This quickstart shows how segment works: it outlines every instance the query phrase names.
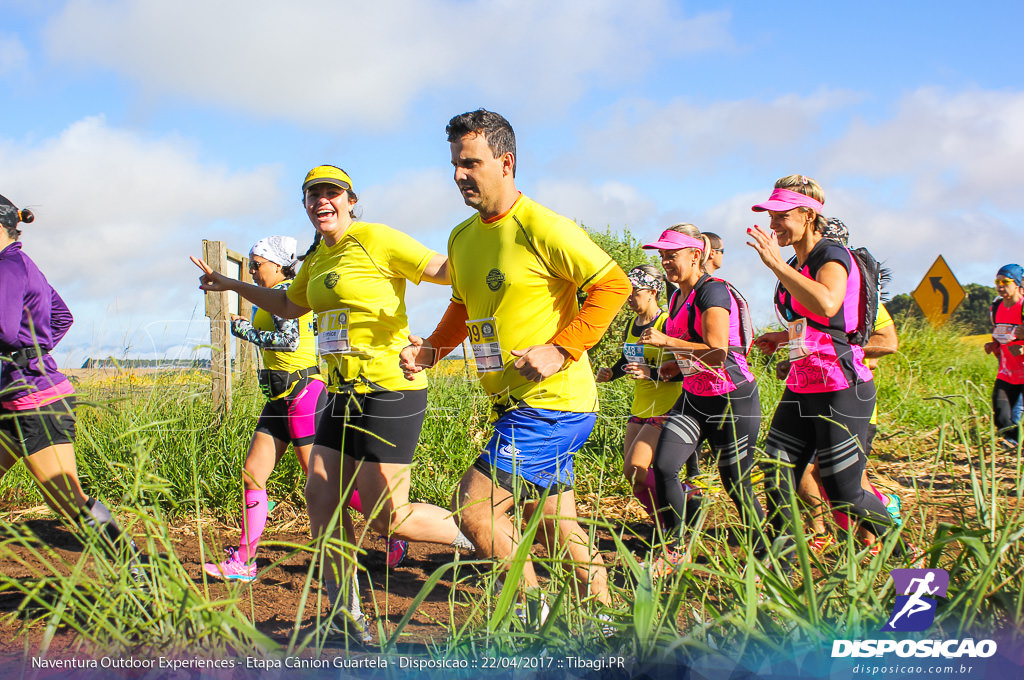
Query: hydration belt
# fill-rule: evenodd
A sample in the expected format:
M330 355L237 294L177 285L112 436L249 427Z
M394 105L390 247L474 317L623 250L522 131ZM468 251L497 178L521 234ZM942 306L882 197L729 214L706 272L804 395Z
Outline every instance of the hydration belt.
M20 369L26 369L30 361L48 354L48 350L41 350L36 347L26 347L8 353L0 354L0 357L4 358L12 362Z
M279 370L260 369L258 376L260 389L267 398L274 399L283 395L297 382L318 374L320 370L319 366L312 366L295 372L290 372Z

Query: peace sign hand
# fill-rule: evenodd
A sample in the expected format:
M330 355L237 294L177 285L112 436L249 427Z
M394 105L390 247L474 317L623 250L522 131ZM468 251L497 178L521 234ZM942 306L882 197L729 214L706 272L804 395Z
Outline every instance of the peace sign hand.
M200 285L200 289L207 291L226 291L231 290L230 284L233 280L226 277L215 271L202 259L194 256L190 256L191 261L199 268L203 271L203 275L199 277Z

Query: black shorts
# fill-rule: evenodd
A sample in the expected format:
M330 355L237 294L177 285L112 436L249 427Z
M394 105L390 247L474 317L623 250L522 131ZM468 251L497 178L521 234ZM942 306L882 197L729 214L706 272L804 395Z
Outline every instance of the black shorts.
M56 445L73 443L75 437L76 423L74 412L75 397L70 395L39 408L22 410L11 410L0 407L0 431L14 446L12 453L22 456L28 456L46 448Z
M290 441L294 447L309 445L314 441L318 422L327 402L327 393L324 383L318 380L311 380L307 378L304 383L293 388L296 395L267 401L260 415L255 431L266 433L275 439L286 443Z
M472 467L491 479L497 486L511 493L517 502L523 503L540 499L545 496L553 497L573 489L572 485L555 482L548 489L512 473L497 468L482 456L475 461Z
M379 391L362 394L351 392L330 393L327 405L320 418L314 443L338 451L355 460L379 463L411 464L425 415L427 403L427 389L402 391Z

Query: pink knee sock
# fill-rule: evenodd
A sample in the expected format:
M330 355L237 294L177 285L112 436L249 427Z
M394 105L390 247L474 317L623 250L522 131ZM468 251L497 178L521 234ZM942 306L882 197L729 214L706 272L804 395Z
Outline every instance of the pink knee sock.
M358 490L353 490L350 497L347 507L352 509L359 513L363 512L360 496Z
M266 525L268 514L268 499L266 490L245 490L245 513L238 555L239 559L245 561L255 556L256 549Z

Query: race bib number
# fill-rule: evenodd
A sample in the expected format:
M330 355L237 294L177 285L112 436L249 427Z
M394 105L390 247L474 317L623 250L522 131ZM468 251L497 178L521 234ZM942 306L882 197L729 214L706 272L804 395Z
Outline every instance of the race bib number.
M810 355L810 352L806 344L807 323L805 318L799 318L789 323L788 330L788 339L789 357L790 361L796 361Z
M500 344L497 334L495 318L491 317L467 322L470 342L478 373L502 371L503 363Z
M688 376L696 374L698 372L698 368L692 357L692 355L688 353L683 353L673 353L677 365L682 376Z
M326 311L317 315L317 326L318 330L317 341L319 354L328 354L347 353L351 351L348 332L349 324L349 309Z
M1015 333L1016 325L1012 324L996 324L993 330L992 336L995 341L1004 344L1011 342L1015 339Z
M627 363L644 363L644 346L636 343L624 343L622 352L623 356Z

